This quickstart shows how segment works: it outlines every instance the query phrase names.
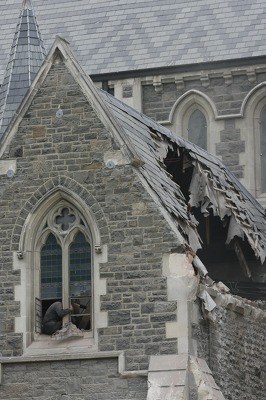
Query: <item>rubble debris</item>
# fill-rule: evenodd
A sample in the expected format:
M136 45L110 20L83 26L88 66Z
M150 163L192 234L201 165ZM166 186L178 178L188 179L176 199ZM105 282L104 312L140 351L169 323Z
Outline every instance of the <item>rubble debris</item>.
M62 340L70 338L82 338L84 335L84 333L79 329L71 322L67 322L61 329L57 331L51 336L52 338L52 340Z

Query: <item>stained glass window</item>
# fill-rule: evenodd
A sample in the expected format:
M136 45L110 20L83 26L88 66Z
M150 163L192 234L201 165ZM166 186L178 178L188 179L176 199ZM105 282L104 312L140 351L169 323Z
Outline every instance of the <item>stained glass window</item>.
M188 140L206 150L207 150L207 123L206 119L204 115L201 111L197 109L191 115L188 122Z
M75 237L73 242L70 247L69 264L70 294L71 297L78 297L86 295L91 295L90 291L91 285L91 251L89 243L86 240L84 235L79 231Z
M62 251L60 245L58 244L54 235L50 234L47 239L41 251L41 299L62 299Z

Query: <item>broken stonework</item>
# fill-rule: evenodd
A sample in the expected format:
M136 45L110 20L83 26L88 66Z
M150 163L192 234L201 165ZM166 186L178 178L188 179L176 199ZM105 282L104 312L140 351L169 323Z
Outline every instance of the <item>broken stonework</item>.
M76 327L77 326L70 322L66 324L61 328L61 329L57 331L52 335L52 339L55 340L61 340L71 338L82 338L84 335L82 331Z
M212 373L207 364L204 360L184 354L180 355L158 356L151 356L148 373L148 391L147 400L189 400L189 393L193 386L198 400L225 400L225 399L213 378Z
M174 400L178 399L183 400L188 400L188 356L184 354L182 355L151 356L148 373L148 391L147 400Z
M206 360L190 357L190 371L192 372L197 389L196 391L198 395L198 400L225 400L225 399L216 383L213 378L212 373L205 361Z

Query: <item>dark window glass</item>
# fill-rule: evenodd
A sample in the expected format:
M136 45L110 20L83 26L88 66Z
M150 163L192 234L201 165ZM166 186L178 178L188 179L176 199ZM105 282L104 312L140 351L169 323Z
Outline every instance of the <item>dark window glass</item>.
M260 143L261 163L261 189L262 193L266 193L266 105L262 108L260 116Z
M62 299L62 251L60 246L57 242L53 234L50 234L47 239L45 244L42 248L41 253L41 299Z
M206 119L203 113L199 110L195 110L191 115L189 119L188 126L188 140L202 148L206 150L207 150L207 124Z
M80 232L76 236L73 242L70 247L69 256L69 277L70 285L69 292L71 298L79 298L89 296L91 296L91 249L90 245L86 240L85 236Z
M72 321L79 329L90 330L91 328L91 246L86 240L85 236L79 231L69 249L69 288L70 300L74 305L74 313L72 313Z

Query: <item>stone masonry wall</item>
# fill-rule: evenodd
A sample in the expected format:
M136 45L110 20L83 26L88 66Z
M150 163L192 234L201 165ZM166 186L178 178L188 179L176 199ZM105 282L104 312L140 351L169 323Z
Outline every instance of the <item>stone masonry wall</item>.
M0 386L0 398L7 400L23 400L27 399L34 400L123 400L129 399L134 400L142 400L146 399L147 391L147 384L146 377L125 379L120 377L118 373L117 359L103 359L99 360L83 360L51 362L8 364L3 364L3 385Z
M239 399L244 400L255 400L265 398L266 388L266 352L265 347L266 325L262 323L225 309L217 309L217 322L210 325L210 367L217 383L221 388L226 399L231 400Z
M250 317L245 316L224 308L216 308L215 312L217 321L213 322L204 321L193 329L193 337L198 340L198 356L204 358L207 362L213 374L215 381L220 388L226 400L252 400L265 399L266 388L265 384L266 380L266 352L265 347L266 327L265 323L259 322Z
M183 95L191 90L196 90L207 95L216 106L218 115L222 117L233 114L239 114L242 103L248 93L257 85L265 80L265 73L257 73L255 79L251 80L247 74L222 76L205 80L196 79L183 81L183 88L174 83L176 82L162 83L159 89L151 85L143 85L143 113L158 121L168 121L170 112L176 101ZM244 165L241 164L240 155L246 151L245 141L241 137L241 132L236 127L236 118L231 118L227 120L224 118L224 128L220 132L220 141L215 143L216 151L216 155L220 157L224 163L239 179L244 177ZM182 136L182 131L176 133ZM213 140L211 135L210 141Z
M12 269L12 251L17 251L23 225L32 208L46 193L60 185L70 190L84 200L94 213L101 235L102 243L108 245L108 262L101 265L100 278L107 279L107 294L102 297L101 310L108 312L108 327L99 330L99 351L126 350L126 369L147 369L150 354L165 354L176 353L177 339L166 339L165 322L176 320L176 302L167 301L166 278L162 277L162 255L178 245L174 236L152 200L142 186L130 165L119 165L112 169L106 168L104 162L104 152L118 150L117 145L99 119L62 62L54 65L36 96L22 122L5 158L17 158L17 172L13 178L0 177L0 209L1 237L0 250L1 258L0 271L1 275L0 288L1 292L0 307L0 352L2 356L17 356L22 354L22 335L14 332L14 317L20 316L20 304L14 301L14 286L20 283L20 274ZM56 118L56 112L60 106L64 114L62 118Z
M250 80L247 74L237 75L232 75L229 81L224 78L224 77L210 78L207 83L199 79L188 80L184 79L182 88L178 87L175 82L167 83L162 83L161 90L156 91L154 85L143 85L143 113L158 121L165 121L169 118L169 114L174 104L178 98L190 90L197 90L207 95L213 102L216 106L217 110L219 116L234 114L238 114L245 96L257 85L265 80L265 73L256 73L256 80L250 81Z

